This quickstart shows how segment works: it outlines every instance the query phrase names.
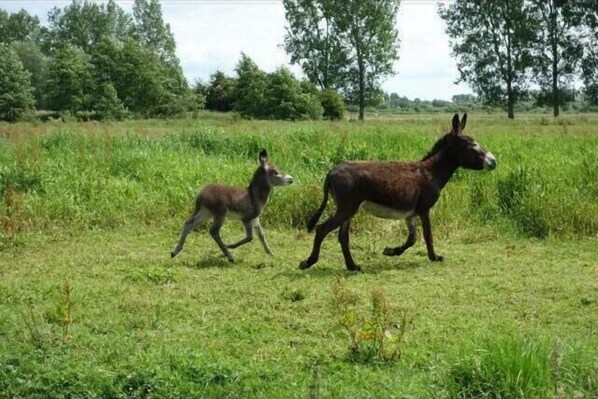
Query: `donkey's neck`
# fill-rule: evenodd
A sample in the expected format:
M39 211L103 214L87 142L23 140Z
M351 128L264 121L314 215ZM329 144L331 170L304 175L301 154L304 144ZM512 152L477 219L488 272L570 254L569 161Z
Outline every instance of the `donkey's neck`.
M262 212L261 211L266 204L268 200L271 189L266 177L265 173L256 172L248 188L248 190L252 203L253 208L258 215Z
M443 188L448 182L458 168L458 164L444 151L441 151L429 157L423 161L424 165L431 171L435 182L439 188Z

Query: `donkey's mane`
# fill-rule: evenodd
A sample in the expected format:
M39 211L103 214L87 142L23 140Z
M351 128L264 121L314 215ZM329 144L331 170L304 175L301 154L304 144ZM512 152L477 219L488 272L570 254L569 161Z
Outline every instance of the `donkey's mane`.
M447 147L447 142L450 135L450 133L448 133L444 135L444 136L437 140L437 141L432 148L420 161L424 161L430 158L438 153Z

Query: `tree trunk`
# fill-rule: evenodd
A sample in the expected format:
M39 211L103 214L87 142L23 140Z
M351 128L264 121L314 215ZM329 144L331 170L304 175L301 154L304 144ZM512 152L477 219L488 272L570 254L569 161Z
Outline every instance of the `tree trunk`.
M554 117L558 117L559 115L559 99L558 76L557 66L556 62L553 62L552 83L552 95L553 109L553 113ZM555 53L553 53L554 57Z
M362 60L359 60L359 120L364 121L365 99L365 68Z
M508 118L510 119L514 119L514 97L509 83L508 87L507 100L507 106Z

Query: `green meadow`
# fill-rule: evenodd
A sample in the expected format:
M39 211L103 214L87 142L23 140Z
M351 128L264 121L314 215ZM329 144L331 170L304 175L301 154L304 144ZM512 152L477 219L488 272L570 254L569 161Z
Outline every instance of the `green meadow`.
M323 178L330 167L346 159L419 160L449 128L452 115L406 115L355 122L295 122L249 121L228 115L207 112L190 119L112 122L0 124L0 398L160 398L164 397L259 398L597 398L598 389L598 115L523 116L514 121L499 116L470 114L465 132L496 156L499 165L493 172L458 171L446 187L431 215L436 251L446 259L442 264L428 262L418 226L418 243L398 259L382 256L383 247L399 245L407 238L405 224L360 214L352 225L351 248L362 273L346 272L336 233L326 238L319 263L304 272L297 265L310 253L313 236L305 232L305 223L321 202ZM191 234L182 252L172 261L169 256L200 187L213 181L246 186L258 164L258 151L266 147L273 162L296 179L293 186L275 189L261 220L275 255L268 257L257 240L233 251L237 263L228 264L205 229ZM227 244L243 236L241 223L229 219L222 230Z

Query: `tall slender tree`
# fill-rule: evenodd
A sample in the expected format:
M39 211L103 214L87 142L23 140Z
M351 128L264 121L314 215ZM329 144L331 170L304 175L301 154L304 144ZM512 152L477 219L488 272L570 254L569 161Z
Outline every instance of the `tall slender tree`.
M586 100L595 105L598 105L598 0L582 0L580 5L582 8L583 18L582 22L584 54L581 65L581 76L584 83L585 96Z
M284 2L288 24L285 48L291 55L293 62L301 63L304 71L311 81L323 88L331 87L340 89L349 100L359 105L359 119L363 119L366 105L379 98L381 79L393 73L393 65L398 56L398 35L396 27L396 17L400 0L379 0L373 1L351 0L289 0Z
M457 0L448 6L440 5L439 14L446 24L446 31L450 38L453 54L456 58L460 76L458 81L469 83L475 92L487 103L506 105L509 118L514 119L514 106L518 97L526 88L530 79L529 73L532 63L531 51L535 36L535 26L529 16L529 10L524 0L498 0L494 1L476 0Z
M333 8L334 2L327 0L283 0L287 22L284 48L291 57L291 63L299 64L308 79L322 89L335 89L342 88L344 73L348 61L340 37L333 22Z
M33 90L29 81L30 75L23 66L17 54L11 46L0 43L0 120L14 121L33 108L34 103Z
M582 23L583 13L576 1L558 0L530 0L532 14L539 28L537 37L534 46L534 68L537 82L544 91L550 94L552 99L553 113L555 117L559 116L559 109L565 98L562 94L562 87L572 80L579 62L582 58L583 48L579 29Z
M365 106L369 103L380 99L380 83L383 78L393 74L393 64L398 58L398 49L399 43L396 25L396 18L399 7L399 0L381 0L373 1L351 0L335 0L334 20L347 52L348 63L347 82L345 90L349 98L354 98L359 106L359 119L363 121Z

